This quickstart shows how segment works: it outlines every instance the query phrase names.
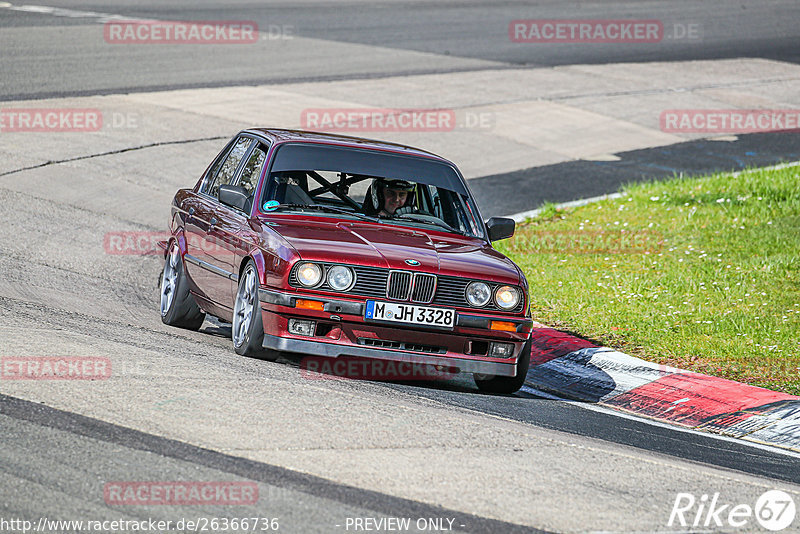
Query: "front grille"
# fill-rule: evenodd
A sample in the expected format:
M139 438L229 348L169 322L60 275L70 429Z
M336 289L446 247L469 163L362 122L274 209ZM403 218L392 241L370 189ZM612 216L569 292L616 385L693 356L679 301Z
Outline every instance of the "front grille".
M376 299L387 299L406 301L411 300L416 303L430 304L434 306L472 308L466 301L465 291L467 286L473 279L452 276L434 275L426 273L413 273L409 271L393 271L383 268L351 265L356 275L355 285L348 291L344 293L332 291L325 280L317 289L332 292L337 294L359 296ZM524 297L516 308L507 312L496 307L493 299L482 310L519 314L524 308ZM293 287L300 288L296 275L296 267L289 274L289 284ZM487 281L493 292L500 284ZM324 263L325 272L335 263Z
M376 298L385 298L386 287L387 283L388 271L380 268L364 267L358 266L353 268L356 274L356 282L354 286L348 293Z
M433 305L449 307L471 307L466 300L466 286L474 280L458 277L440 275L438 278L435 296L432 302ZM495 304L493 299L490 299L490 303L480 309L495 311L506 312L506 310L500 310ZM518 313L524 309L525 301L524 296L514 309L507 312ZM494 282L485 282L489 285L492 292L501 284Z
M356 266L350 266L355 271L356 279L354 286L344 294L350 294L375 298L382 299L386 297L386 288L388 273L386 269L372 267ZM295 266L290 273L288 281L290 286L298 288L302 288L297 279ZM324 277L322 284L317 289L328 291L336 291L329 287ZM323 264L326 274L328 268L335 264Z
M371 338L358 338L358 344L365 346L377 348L385 348L409 351L412 352L422 352L432 354L443 354L447 352L447 348L421 344Z
M414 277L413 289L411 301L418 303L430 303L434 295L437 283L437 279L435 275L420 273L416 273Z
M386 293L387 298L395 300L399 300L403 301L408 300L411 287L412 273L405 271L390 271Z

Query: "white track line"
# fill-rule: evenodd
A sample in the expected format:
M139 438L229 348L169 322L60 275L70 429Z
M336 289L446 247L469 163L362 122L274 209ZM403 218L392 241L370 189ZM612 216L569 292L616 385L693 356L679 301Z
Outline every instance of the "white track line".
M37 5L14 5L7 2L0 2L0 8L23 12L43 14L59 17L74 18L85 18L96 19L95 22L100 23L104 23L112 21L135 20L121 15L104 13L89 11L84 11ZM143 21L143 19L134 19L138 21Z

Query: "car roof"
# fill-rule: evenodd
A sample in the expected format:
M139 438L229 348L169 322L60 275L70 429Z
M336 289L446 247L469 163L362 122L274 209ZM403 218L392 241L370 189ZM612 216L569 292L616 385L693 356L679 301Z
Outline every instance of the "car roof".
M452 163L444 158L428 151L400 144L364 138L328 133L286 129L270 128L250 128L244 132L259 134L277 143L293 141L309 142L338 145L403 153L439 160L452 165Z

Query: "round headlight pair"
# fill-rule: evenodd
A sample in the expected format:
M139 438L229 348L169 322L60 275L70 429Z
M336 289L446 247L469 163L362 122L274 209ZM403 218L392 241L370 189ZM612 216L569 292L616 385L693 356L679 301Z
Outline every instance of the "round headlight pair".
M469 304L475 307L483 307L488 304L492 296L492 291L488 284L476 281L469 284L466 289L466 297ZM500 286L494 293L494 300L496 305L503 310L510 310L516 307L519 302L520 294L517 288L510 286Z
M353 270L345 266L337 265L329 268L327 274L327 281L329 286L333 289L339 291L344 291L348 289L353 285L355 277ZM322 278L322 268L316 263L306 262L299 265L296 274L298 282L303 286L310 288L318 286L321 282Z

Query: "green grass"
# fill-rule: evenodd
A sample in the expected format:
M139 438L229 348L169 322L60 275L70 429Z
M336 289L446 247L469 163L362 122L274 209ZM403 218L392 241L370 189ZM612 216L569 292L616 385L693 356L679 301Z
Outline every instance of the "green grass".
M533 318L651 361L800 395L800 166L777 170L751 170L737 176L721 174L700 178L675 178L670 181L627 186L623 198L602 201L579 208L560 210L550 206L537 218L518 226L515 237L496 246L520 265L529 280Z

